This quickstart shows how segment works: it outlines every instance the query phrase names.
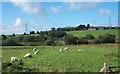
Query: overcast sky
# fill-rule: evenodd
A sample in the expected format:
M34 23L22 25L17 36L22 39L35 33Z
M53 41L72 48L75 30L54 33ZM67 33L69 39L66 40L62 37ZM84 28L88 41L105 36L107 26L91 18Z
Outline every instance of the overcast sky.
M29 0L4 0L4 2L0 3L0 17L3 17L1 18L0 19L0 26L2 26L2 34L14 34L12 33L19 34L23 34L25 31L25 23L27 23L28 27L28 31L32 31L33 30L35 31L48 30L53 27L57 28L60 27L72 26L76 26L79 24L85 24L85 25L89 23L90 25L97 26L110 26L109 23L109 16L111 16L111 22L112 26L117 26L118 24L118 0L111 0L111 2L108 2L108 0L92 0L92 2L89 1L91 0L84 0L84 2L80 2L83 0L75 0L77 1L69 0L58 0L59 2L51 2L43 2L43 0L39 1L40 0L34 0L34 2ZM115 2L112 1L117 1ZM44 0L46 1L48 0Z

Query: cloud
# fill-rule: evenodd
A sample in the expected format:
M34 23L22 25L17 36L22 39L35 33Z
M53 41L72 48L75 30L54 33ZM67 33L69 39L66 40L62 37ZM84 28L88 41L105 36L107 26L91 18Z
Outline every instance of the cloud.
M16 6L20 8L21 8L22 11L29 14L36 14L36 13L40 15L42 17L47 17L47 13L46 12L40 5L40 3L34 2L28 2L32 0L16 0L18 1L14 0L11 0L12 3Z
M112 14L111 10L107 9L100 9L98 10L99 14L105 15L109 15Z
M63 10L61 6L54 6L50 7L50 9L51 11L56 13L63 12Z
M69 9L72 10L81 10L92 9L96 7L96 3L92 2L84 2L86 3L82 2L70 2L69 5Z
M24 21L20 18L16 18L15 22L13 24L9 25L1 25L2 27L2 32L0 33L7 34L11 34L16 33L14 34L18 33L16 34L24 33L24 23L23 25Z
M17 27L21 26L23 23L21 19L19 18L17 18L15 22L14 26Z

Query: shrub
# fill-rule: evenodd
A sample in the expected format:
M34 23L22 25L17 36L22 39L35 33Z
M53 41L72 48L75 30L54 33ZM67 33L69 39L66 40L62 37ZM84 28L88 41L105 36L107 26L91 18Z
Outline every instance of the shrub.
M49 31L49 36L54 37L60 38L65 36L67 34L63 31L51 31L50 33Z
M72 45L70 44L76 45L77 44L77 40L78 38L74 36L70 35L66 36L63 38L64 43L67 45Z
M22 41L25 42L33 42L34 36L24 36Z
M51 45L54 46L55 44L56 43L52 40L47 40L45 44L47 45Z
M5 46L3 45L8 46L21 46L23 45L17 42L12 38L9 38L5 41L4 41L2 45Z
M102 35L98 37L98 38L101 44L102 43L115 43L116 37L115 35L107 34L103 36Z
M11 63L9 62L2 63L2 71L5 72L29 72L32 71L30 72L34 71L38 71L38 69L36 68L29 68L25 66L23 61L21 59L20 61L16 61Z
M91 41L90 44L100 44L100 43L99 39L95 39Z
M92 34L88 34L83 38L88 39L95 39L95 38Z
M0 39L2 36L2 40L6 40L7 38L7 36L3 34L0 36Z
M88 40L80 38L80 39L77 40L77 44L88 44Z

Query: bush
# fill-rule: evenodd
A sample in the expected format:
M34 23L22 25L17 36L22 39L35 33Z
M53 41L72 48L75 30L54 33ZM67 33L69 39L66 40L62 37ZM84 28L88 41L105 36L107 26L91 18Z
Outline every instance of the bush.
M63 38L64 43L67 45L72 45L70 44L76 45L77 44L77 40L78 38L74 36L70 35L66 36Z
M52 40L47 40L45 44L47 45L51 45L54 46L55 44L56 43Z
M100 43L99 39L95 39L91 41L90 44L100 44Z
M13 38L8 38L6 41L2 42L3 47L4 45L7 46L21 46L23 45L15 41L14 40Z
M78 38L77 44L88 44L88 40L80 38L79 40Z
M11 63L10 62L2 63L2 71L5 72L27 72L38 71L38 69L36 68L29 68L25 66L23 61L21 59L20 61L16 61Z
M107 34L103 36L102 35L98 37L98 38L101 44L102 43L115 43L116 37L115 35Z
M95 38L92 34L88 34L83 38L88 39L95 39Z
M33 42L33 36L24 36L22 41L25 42Z
M49 36L54 37L60 38L65 36L67 34L63 31L51 31L50 33L49 31Z

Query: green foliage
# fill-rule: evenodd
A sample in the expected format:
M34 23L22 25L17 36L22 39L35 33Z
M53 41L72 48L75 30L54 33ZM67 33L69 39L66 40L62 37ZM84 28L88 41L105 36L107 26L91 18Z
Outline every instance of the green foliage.
M35 34L35 31L30 31L30 34Z
M5 72L27 72L38 71L38 69L36 68L28 68L25 66L23 61L21 59L20 61L16 61L11 63L9 62L2 63L2 71Z
M7 46L19 46L23 45L19 43L14 40L14 38L7 38L7 40L3 42L2 43L3 47L4 45Z
M7 36L3 34L2 35L2 39L3 41L7 39Z
M34 40L34 36L24 36L22 41L25 42L33 42Z
M66 35L67 34L63 31L51 31L50 33L49 31L49 36L53 37L60 38Z
M56 43L52 40L47 40L45 44L49 46L50 45L54 46L55 44Z
M107 34L106 35L102 36L104 35L99 36L98 38L101 44L102 43L115 43L116 37L115 35Z
M17 42L22 42L22 41L24 37L23 35L19 35L21 36L16 36L12 38Z
M13 35L14 36L15 36L14 32Z
M100 43L99 39L95 39L89 42L91 44L100 44Z
M83 38L88 39L95 39L95 38L92 34L88 34Z
M63 40L64 41L66 45L72 45L70 44L76 45L77 44L77 40L78 38L74 36L70 35L68 35L64 37Z
M83 39L81 38L77 40L77 44L88 44L88 40L87 39Z

